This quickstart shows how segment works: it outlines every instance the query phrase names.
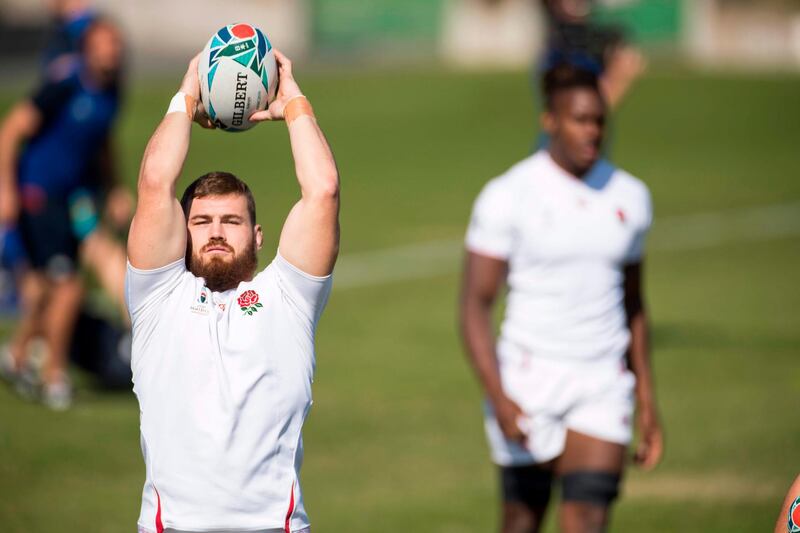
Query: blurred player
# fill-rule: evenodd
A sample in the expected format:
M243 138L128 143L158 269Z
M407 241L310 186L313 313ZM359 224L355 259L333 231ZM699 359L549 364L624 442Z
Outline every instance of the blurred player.
M548 23L548 33L546 49L539 68L540 73L546 72L559 65L566 64L592 72L598 77L600 87L607 105L612 109L618 105L625 95L633 82L644 72L645 60L638 50L625 41L623 33L620 29L600 26L591 22L590 17L593 0L542 0Z
M96 16L84 0L51 0L46 4L53 16L53 28L42 56L42 80L59 81L68 75L78 60L80 44L84 33ZM0 278L2 285L0 289L0 310L16 314L16 282L26 265L24 250L20 243L21 239L16 227L0 225Z
M85 0L48 0L48 7L54 18L54 27L43 54L43 63L46 78L62 78L69 73L75 60L79 58L81 45L85 33L98 16Z
M90 268L98 278L101 285L118 305L124 322L128 319L124 305L123 290L125 269L124 248L110 233L127 233L134 203L133 198L128 190L119 184L116 174L116 160L112 140L109 136L97 159L87 172L87 178L98 186L101 194L95 198L107 224L83 241L80 251L82 263ZM86 32L101 16L84 0L49 0L49 7L54 16L54 29L44 53L45 78L53 82L62 80L75 72L76 66L82 61L81 52Z
M552 137L549 147L529 157L486 185L476 201L466 238L467 253L461 301L462 335L469 355L486 393L485 424L493 461L500 467L503 500L502 527L503 532L538 532L543 520L555 476L562 486L561 527L564 532L604 531L624 468L626 447L630 442L635 402L641 439L634 458L646 469L656 466L662 451L662 435L656 409L649 359L648 329L641 284L644 239L652 219L649 192L642 182L605 161L599 161L606 109L595 75L563 64L545 76L546 107L542 117L543 127ZM494 338L491 313L504 283L510 288L499 340Z
M592 72L598 77L599 85L607 106L612 110L618 106L635 80L644 72L646 63L641 53L635 48L625 41L624 35L620 28L601 26L592 22L590 17L594 0L541 0L545 13L548 31L545 50L534 76L534 93L537 101L541 101L540 87L542 74L564 64ZM549 140L548 133L541 131L537 140L537 149L545 148ZM608 141L604 150L608 153Z
M97 18L84 33L80 59L66 78L47 81L32 98L20 102L10 111L0 130L0 224L18 226L30 267L21 280L22 315L14 336L0 363L5 374L13 376L24 370L29 340L40 333L45 338L48 354L43 370L43 402L56 410L70 406L72 393L66 373L67 355L71 334L82 296L82 284L76 270L79 251L108 265L110 270L101 270L98 277L124 279L124 251L104 245L98 237L98 195L103 186L97 183L98 162L111 163L113 156L110 151L110 132L119 107L119 74L122 57L122 43L118 29L108 21ZM123 283L117 282L120 300Z
M306 532L309 526L298 479L302 458L302 426L310 405L314 360L314 332L332 286L331 274L338 251L338 174L332 154L309 105L292 76L291 62L276 50L280 80L279 94L267 110L253 115L250 120L286 120L301 197L291 210L281 232L277 256L258 273L256 252L262 245L262 228L256 222L254 198L247 185L228 172L213 172L196 179L177 202L174 191L189 148L191 126L199 97L196 57L190 64L180 90L146 148L138 183L139 199L128 242L127 301L132 318L134 389L140 404L142 448L147 470L139 522L140 532L211 531ZM208 125L204 115L197 120Z

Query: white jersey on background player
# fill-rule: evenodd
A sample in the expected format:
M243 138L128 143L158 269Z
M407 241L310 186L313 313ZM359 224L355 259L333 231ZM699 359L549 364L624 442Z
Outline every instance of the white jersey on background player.
M281 80L279 95L266 111L253 114L251 121L286 119L301 193L282 228L277 256L264 270L257 272L257 253L263 239L261 227L255 222L255 202L248 186L229 172L212 172L200 177L187 188L180 202L175 199L175 186L189 146L191 117L208 127L208 118L198 109L197 57L190 65L180 90L146 148L139 180L139 200L128 243L129 262L126 295L133 326L132 362L134 389L140 404L141 444L147 470L138 527L144 533L219 532L305 532L310 528L299 481L303 452L301 429L312 402L311 391L315 362L314 333L331 288L331 274L338 250L338 175L333 157L308 103L292 77L290 61L276 50Z
M650 196L644 183L600 158L607 110L596 75L569 65L559 65L544 74L545 107L541 123L550 138L549 145L485 185L475 203L466 238L466 257L460 306L462 338L485 393L484 420L493 462L498 465L502 492L501 533L536 533L541 530L556 477L561 491L559 522L562 532L605 531L625 466L627 445L631 442L634 413L640 433L635 459L644 468L652 468L660 460L662 441L650 371L647 317L642 288L643 243L652 219ZM499 336L495 335L492 317L502 289L508 287L505 315Z
M579 180L557 165L546 150L541 150L488 183L476 200L466 238L466 248L471 252L504 260L510 264L507 281L509 289L497 350L500 373L508 394L525 410L530 436L525 445L504 439L489 403L486 407L486 428L495 464L506 465L542 463L562 453L567 427L610 441L628 445L631 438L634 378L624 360L630 338L623 306L622 265L640 261L645 236L652 219L650 196L644 183L605 161L598 162L588 177ZM603 397L577 409L569 409L583 398L597 396L599 390ZM575 372L585 375L567 387L561 376Z

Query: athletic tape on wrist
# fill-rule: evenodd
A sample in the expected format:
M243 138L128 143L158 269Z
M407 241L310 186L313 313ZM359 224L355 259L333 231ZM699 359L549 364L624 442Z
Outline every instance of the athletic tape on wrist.
M195 99L191 96L185 93L179 91L172 99L170 103L166 114L176 113L185 113L191 121L194 117L195 103Z
M290 99L286 105L284 111L284 115L287 125L292 123L295 120L301 116L306 115L314 118L315 116L311 105L307 98L303 95L299 95Z

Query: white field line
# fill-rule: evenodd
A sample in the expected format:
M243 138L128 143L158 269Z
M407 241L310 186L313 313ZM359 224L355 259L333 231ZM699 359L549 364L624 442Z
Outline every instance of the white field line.
M732 473L682 474L638 473L625 481L623 488L625 501L632 499L651 501L655 500L679 502L713 502L728 503L779 502L785 490L781 483L748 478Z
M714 247L730 243L769 240L796 236L800 235L800 202L685 215L676 215L657 218L650 235L647 247L648 252L677 252ZM463 254L463 240L441 240L400 246L373 251L350 254L341 257L336 268L334 287L339 290L409 280L420 279L458 272Z

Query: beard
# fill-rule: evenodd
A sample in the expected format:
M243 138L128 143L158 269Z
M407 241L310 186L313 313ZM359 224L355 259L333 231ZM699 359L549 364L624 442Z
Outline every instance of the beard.
M202 247L199 253L192 253L191 238L188 243L187 268L195 276L204 278L207 287L214 292L222 292L236 288L240 282L251 280L257 267L257 256L255 246L255 240L251 241L241 254L234 254L233 260L225 260L220 257L215 257L205 260L200 255L204 250L212 246L223 246L234 251L223 239L212 239Z

